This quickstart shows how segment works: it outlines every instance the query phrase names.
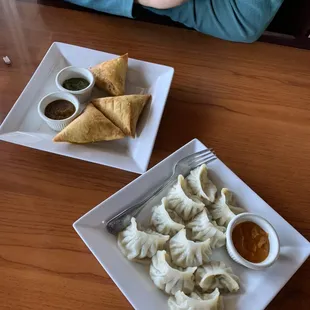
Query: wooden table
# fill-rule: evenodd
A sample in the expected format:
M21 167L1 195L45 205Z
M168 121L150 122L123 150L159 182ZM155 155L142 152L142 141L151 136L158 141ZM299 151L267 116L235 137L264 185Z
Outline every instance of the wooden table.
M309 51L259 43L248 45L225 42L188 30L156 25L93 13L76 11L37 4L33 1L0 0L0 56L8 55L14 63L10 68L0 61L0 122L5 117L53 41L61 41L118 54L129 52L131 57L168 65L175 68L175 75L150 164L152 166L195 137L215 149L221 159L278 212L309 240L310 236L309 184L310 176L310 57ZM129 303L73 230L72 223L83 214L136 178L135 174L43 152L0 141L0 309L131 309ZM310 302L310 265L308 260L293 277L267 309L308 309Z

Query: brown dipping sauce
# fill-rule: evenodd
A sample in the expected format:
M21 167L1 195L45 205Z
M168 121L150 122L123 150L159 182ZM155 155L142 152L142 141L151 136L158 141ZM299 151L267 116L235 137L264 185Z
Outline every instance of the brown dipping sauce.
M51 119L56 120L62 120L68 118L74 114L76 109L74 105L70 102L65 100L55 100L47 105L44 112L45 116Z
M270 248L268 234L259 226L252 222L248 221L239 224L233 229L232 236L233 243L236 249L241 256L245 259L253 263L259 263L265 260L269 253Z

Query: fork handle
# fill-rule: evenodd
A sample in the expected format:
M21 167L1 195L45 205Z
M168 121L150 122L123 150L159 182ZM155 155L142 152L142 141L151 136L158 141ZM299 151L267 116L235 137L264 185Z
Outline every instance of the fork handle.
M176 174L174 173L168 178L164 181L162 185L161 185L143 200L137 203L131 205L124 210L120 213L109 220L106 226L109 233L116 235L121 231L125 229L129 224L132 217L136 217L142 210L146 205L146 204L154 198L174 182L176 181Z

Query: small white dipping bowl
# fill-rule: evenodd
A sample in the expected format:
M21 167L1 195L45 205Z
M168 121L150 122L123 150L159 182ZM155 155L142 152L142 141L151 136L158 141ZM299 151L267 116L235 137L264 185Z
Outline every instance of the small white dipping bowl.
M78 116L80 109L80 103L78 99L73 95L69 93L63 92L55 92L49 94L42 98L38 105L38 113L43 120L47 123L50 128L56 131L60 131L63 129ZM48 118L45 114L45 109L49 103L50 103L57 100L65 100L71 102L75 107L75 111L73 115L65 119L61 120L56 120Z
M89 100L91 96L92 90L95 84L95 80L93 75L88 69L79 67L69 66L70 67L66 67L59 72L56 77L55 82L57 86L60 91L68 92L74 95L78 98L81 103L85 103ZM81 90L76 91L72 91L67 89L62 86L64 82L71 78L82 78L88 81L89 85L85 88Z
M279 239L277 234L275 230L269 222L265 219L258 215L251 213L242 213L233 218L229 223L227 228L226 235L226 247L229 254L232 259L238 263L246 267L251 269L258 270L264 269L272 265L277 259L279 255L280 247ZM252 222L256 224L262 228L268 235L269 240L270 248L269 254L265 260L259 263L253 263L243 258L238 252L235 247L233 243L232 237L232 233L235 227L242 222Z

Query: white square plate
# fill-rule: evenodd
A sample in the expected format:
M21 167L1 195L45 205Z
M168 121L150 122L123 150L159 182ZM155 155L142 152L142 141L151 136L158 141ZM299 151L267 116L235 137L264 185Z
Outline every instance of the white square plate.
M106 221L119 212L132 202L142 197L153 188L159 186L164 179L170 175L173 166L177 161L186 156L206 148L200 141L194 139L125 187L90 211L72 225L94 255L135 309L144 310L163 310L168 309L167 302L168 297L163 292L156 288L148 274L147 267L137 263L130 262L122 255L117 246L115 236L109 234L101 222ZM238 204L245 209L267 218L276 230L279 236L281 248L279 260L265 271L254 271L237 264L228 256L225 247L215 250L212 259L221 260L233 268L235 274L240 277L241 289L238 294L231 294L224 297L225 309L252 310L259 310L264 309L307 258L310 252L309 242L254 192L221 161L217 160L208 165L210 172L210 177L218 188L227 187L233 191ZM137 221L142 222L149 216L150 208L139 217ZM158 196L157 203L162 198Z
M37 106L41 98L50 92L58 91L55 82L56 74L65 67L70 65L88 68L104 61L112 59L119 56L76 46L57 42L53 43L22 93L9 113L0 128L0 139L6 141L45 151L122 169L138 173L146 172L151 155L174 72L174 68L133 59L129 59L126 83L126 94L136 94L147 93L152 95L152 100L145 108L138 123L136 139L127 138L116 141L102 142L83 145L76 145L64 143L55 143L51 140L55 134L39 116L37 112ZM94 96L98 97L107 95L95 89Z

